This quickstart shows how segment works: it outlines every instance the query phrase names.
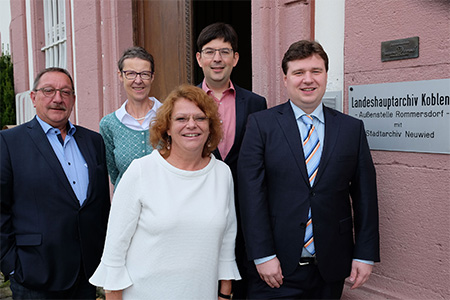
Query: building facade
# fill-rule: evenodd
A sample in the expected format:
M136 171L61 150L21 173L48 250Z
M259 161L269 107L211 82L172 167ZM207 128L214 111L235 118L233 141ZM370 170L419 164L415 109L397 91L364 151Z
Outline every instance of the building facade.
M195 62L195 40L202 27L216 21L224 21L233 25L239 35L240 61L233 74L241 85L266 97L269 107L287 101L282 80L281 59L290 44L301 39L315 39L322 44L330 57L330 66L327 99L338 109L349 112L349 90L350 86L445 79L450 78L450 3L446 0L405 1L401 0L286 0L204 1L181 0L173 1L110 0L11 0L11 50L14 66L15 85L21 123L33 115L28 96L35 74L46 66L57 65L67 68L74 76L77 99L71 121L97 131L100 118L120 107L126 97L118 79L116 64L124 49L133 45L143 46L155 56L156 72L151 94L162 100L173 87L184 82L195 84L201 80ZM377 173L380 218L381 262L376 264L370 280L360 289L352 290L346 285L342 299L449 299L450 293L450 158L448 145L443 145L444 153L378 150L372 151ZM419 57L382 62L381 46L382 42L419 36Z

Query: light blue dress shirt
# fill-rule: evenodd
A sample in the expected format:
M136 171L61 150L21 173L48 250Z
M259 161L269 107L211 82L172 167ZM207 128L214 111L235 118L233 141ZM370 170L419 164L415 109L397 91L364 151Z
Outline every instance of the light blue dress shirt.
M313 124L319 137L320 147L322 151L323 149L325 129L325 121L323 111L323 106L321 102L319 106L309 115L314 116L313 120ZM304 123L301 119L301 115L302 116L307 114L300 108L295 105L290 101L289 102L294 112L295 117L298 126L302 141L304 140L308 133L309 129Z
M76 129L72 123L68 120L69 127L70 127L62 145L58 138L58 134L60 134L60 130L53 127L36 116L36 117L53 149L76 196L82 206L87 196L87 191L89 183L89 179L88 166L75 140L74 136Z

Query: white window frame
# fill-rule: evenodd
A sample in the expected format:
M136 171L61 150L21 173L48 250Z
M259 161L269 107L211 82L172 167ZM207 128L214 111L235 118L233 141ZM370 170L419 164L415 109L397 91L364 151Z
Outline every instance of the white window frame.
M323 103L327 106L338 110L342 112L343 108L344 71L344 50L345 28L345 0L315 0L315 39L322 45L328 56L329 60L328 80L327 85L327 91L323 99Z
M46 67L58 67L66 69L67 65L67 50L66 25L65 0L43 0L44 10L45 38L45 46L40 50L45 52Z

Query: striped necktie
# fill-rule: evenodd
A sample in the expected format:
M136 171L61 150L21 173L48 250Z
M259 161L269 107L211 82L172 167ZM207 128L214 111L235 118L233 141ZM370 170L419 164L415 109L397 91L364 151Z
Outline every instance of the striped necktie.
M313 117L309 115L302 115L301 119L308 129L308 132L306 136L303 140L303 148L305 157L305 161L307 169L309 181L311 186L313 185L317 173L321 155L321 149L318 134L313 124ZM304 242L304 246L311 255L315 255L315 249L314 242L312 221L311 208L309 208L308 217L308 221L306 226Z

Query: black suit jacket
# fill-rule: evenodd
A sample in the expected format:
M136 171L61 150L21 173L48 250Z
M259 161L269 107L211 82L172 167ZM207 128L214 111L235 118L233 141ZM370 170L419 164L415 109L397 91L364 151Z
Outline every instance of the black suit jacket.
M222 160L230 167L234 178L236 178L237 172L237 164L242 141L245 133L248 116L252 113L267 109L267 103L264 97L242 88L233 83L236 93L236 122L235 137L233 145L228 154L224 159L217 148L213 153L217 159Z
M109 191L104 143L100 135L82 127L76 126L75 140L88 166L89 174L89 184L87 198L81 207L69 183L61 165L38 121L35 118L29 122L9 130L0 132L1 162L1 213L0 217L1 233L1 271L5 274L10 274L13 270L16 281L30 288L51 291L68 289L74 284L83 261L86 278L90 277L98 266L102 254L110 206Z
M309 184L299 131L291 105L287 102L271 109L250 115L239 159L238 172L240 203L244 236L249 260L276 254L280 261L283 274L288 276L297 268L303 245L305 225L309 208L311 205L316 254L320 273L327 283L343 279L350 275L352 258L379 261L378 207L375 171L367 141L363 122L324 106L325 132L322 155L317 175L312 188Z

